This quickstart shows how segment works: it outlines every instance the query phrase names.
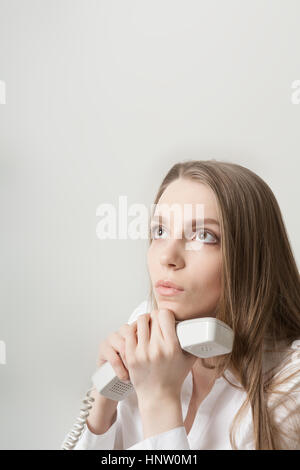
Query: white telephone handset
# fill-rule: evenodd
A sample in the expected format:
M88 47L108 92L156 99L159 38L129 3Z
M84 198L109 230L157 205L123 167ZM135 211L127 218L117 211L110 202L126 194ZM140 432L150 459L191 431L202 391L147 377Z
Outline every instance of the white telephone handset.
M213 317L204 317L176 322L176 332L182 349L200 358L207 358L229 353L232 349L234 336L233 331L230 327L223 322ZM72 430L65 439L61 447L62 450L70 450L74 447L82 432L88 416L94 398L89 396L94 387L103 395L113 400L119 401L123 399L134 390L133 385L120 380L116 375L112 367L109 362L105 362L92 376L93 388L89 389L83 402L84 406L81 410L81 414L75 423Z
M213 317L203 317L177 322L176 327L177 336L182 349L200 358L206 358L229 353L232 349L233 341L233 332L231 328L223 322ZM116 375L114 370L110 363L106 362L93 374L92 381L99 393L108 398L118 401L122 400L134 390L133 386L130 381L128 383L119 379Z

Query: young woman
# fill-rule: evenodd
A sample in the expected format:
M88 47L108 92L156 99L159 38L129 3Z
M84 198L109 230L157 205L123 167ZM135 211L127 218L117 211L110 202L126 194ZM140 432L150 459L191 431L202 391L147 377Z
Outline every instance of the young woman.
M120 403L106 398L93 391L95 400L83 433L74 449L300 449L300 285L299 274L276 198L270 188L258 175L241 165L213 160L201 161L192 160L175 164L166 175L155 198L156 212L152 214L149 234L148 267L151 282L149 298L137 307L126 324L100 344L98 366L109 360L120 380L130 379L135 391ZM207 316L219 318L234 330L233 351L229 354L203 360L181 350L175 330L175 321ZM185 204L203 204L205 221L201 229L195 231L188 241L175 224L169 223L162 207L170 207L175 203L183 209ZM169 280L181 288L173 291L157 288L158 280Z

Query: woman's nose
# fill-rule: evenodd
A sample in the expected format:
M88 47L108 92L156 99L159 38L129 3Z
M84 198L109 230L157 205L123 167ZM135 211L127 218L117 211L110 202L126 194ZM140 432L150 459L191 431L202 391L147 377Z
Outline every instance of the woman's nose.
M184 259L182 253L182 248L178 247L178 244L174 243L168 243L168 246L164 246L163 253L161 253L160 261L162 265L167 266L165 265L170 265L174 266L181 267L184 265Z

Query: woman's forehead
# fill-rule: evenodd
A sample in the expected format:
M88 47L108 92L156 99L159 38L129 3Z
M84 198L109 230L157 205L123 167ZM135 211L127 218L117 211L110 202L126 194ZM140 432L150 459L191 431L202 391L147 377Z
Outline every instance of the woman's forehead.
M206 185L191 181L181 181L177 180L168 186L161 196L158 202L155 206L153 215L156 217L161 216L165 217L177 210L183 217L212 218L218 220L218 209L215 195L211 188Z
M211 188L207 185L199 182L183 179L178 179L169 184L162 194L158 202L159 204L162 203L171 204L176 202L180 204L189 203L202 203L207 205L216 203L216 198L215 194Z

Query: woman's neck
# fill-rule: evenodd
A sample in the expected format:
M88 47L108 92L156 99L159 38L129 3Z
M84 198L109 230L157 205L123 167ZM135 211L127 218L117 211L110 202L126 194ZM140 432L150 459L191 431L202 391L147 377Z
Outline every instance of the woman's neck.
M202 395L206 391L211 389L217 377L216 370L207 368L203 366L200 358L195 361L195 362L192 368L193 382L193 394ZM210 365L213 363L206 358L205 362Z

